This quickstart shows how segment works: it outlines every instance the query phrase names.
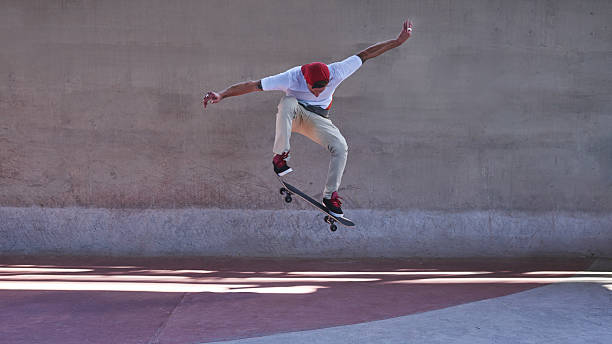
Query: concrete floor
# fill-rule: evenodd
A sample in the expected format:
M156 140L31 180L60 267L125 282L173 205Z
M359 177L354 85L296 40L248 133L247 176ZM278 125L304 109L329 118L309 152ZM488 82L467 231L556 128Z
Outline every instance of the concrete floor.
M201 343L212 342L253 343L609 343L612 338L612 259L564 259L542 258L516 259L382 259L352 260L188 258L15 257L0 257L0 336L2 343Z

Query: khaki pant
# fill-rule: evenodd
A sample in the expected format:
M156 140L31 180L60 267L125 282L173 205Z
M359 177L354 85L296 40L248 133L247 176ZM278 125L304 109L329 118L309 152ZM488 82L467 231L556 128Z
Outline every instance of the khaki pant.
M292 132L297 132L309 138L327 149L331 153L331 157L326 184L323 194L323 198L331 198L332 193L339 188L347 159L348 151L348 147L345 139L332 121L307 110L300 106L295 97L286 96L279 103L276 118L276 130L275 141L273 151L276 154L281 154L290 150L290 138Z

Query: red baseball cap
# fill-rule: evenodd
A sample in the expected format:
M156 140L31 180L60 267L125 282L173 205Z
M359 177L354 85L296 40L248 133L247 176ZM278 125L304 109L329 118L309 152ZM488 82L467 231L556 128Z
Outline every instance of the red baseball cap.
M319 62L314 62L309 64L303 65L301 68L302 73L304 76L307 83L312 86L318 83L324 82L320 87L325 86L329 81L330 74L329 69L326 64Z

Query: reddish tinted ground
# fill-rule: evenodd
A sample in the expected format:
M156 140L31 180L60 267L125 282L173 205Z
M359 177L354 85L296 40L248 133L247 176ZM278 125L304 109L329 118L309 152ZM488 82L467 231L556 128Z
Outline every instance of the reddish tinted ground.
M7 343L195 343L267 335L282 332L313 329L371 321L432 310L509 294L544 285L587 268L592 261L587 259L426 259L309 260L297 259L172 258L136 259L132 258L0 257L0 332Z

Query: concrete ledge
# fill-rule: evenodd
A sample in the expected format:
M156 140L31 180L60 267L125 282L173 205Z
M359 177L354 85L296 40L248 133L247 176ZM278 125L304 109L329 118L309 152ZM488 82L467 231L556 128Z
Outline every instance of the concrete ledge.
M330 232L320 213L315 211L195 209L146 210L63 208L56 209L35 207L24 208L2 207L0 211L0 254L124 255L135 256L172 255L287 257L412 257L543 256L612 256L612 215L574 214L552 212L537 214L479 211L455 213L423 211L394 211L350 210L350 216L358 225L354 230L341 227L334 233Z

